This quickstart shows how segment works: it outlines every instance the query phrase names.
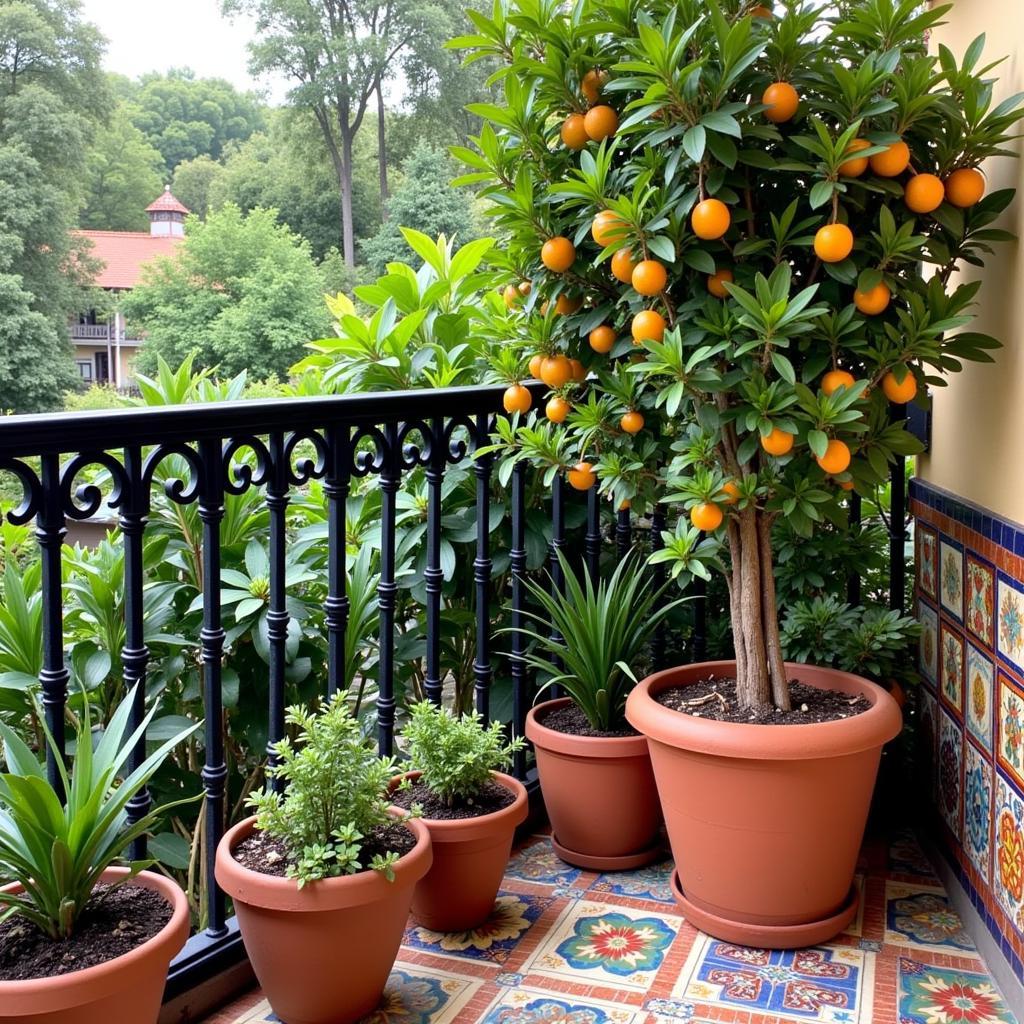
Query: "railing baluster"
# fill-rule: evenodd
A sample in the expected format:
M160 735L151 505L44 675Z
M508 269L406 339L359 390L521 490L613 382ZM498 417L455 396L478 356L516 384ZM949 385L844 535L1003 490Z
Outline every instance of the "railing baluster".
M205 763L201 773L205 791L205 828L204 845L207 886L207 932L212 938L226 934L224 894L214 882L216 850L223 833L227 770L224 758L222 699L222 660L225 637L221 617L221 586L220 525L224 515L224 486L222 453L219 439L200 440L199 452L202 468L202 478L199 496L199 515L203 525L203 624L200 635L203 670Z
M906 531L905 515L906 504L905 458L901 455L895 455L892 462L890 493L889 550L889 604L891 609L904 612L905 570L904 554ZM906 416L905 406L893 406L891 412L892 420L897 421L905 420Z
M512 470L511 505L511 533L510 562L512 594L511 627L516 630L524 625L524 591L523 580L526 570L525 527L525 463L519 461ZM511 668L514 735L522 737L525 732L525 721L529 706L528 680L526 667L521 658L525 651L526 644L521 632L511 632ZM526 774L526 751L519 751L514 755L513 768L516 778L523 779Z
M64 658L61 550L66 531L62 502L59 455L47 454L41 457L41 504L37 515L36 534L41 556L42 626L43 664L39 675L45 719L58 751L66 751L65 712L69 674ZM51 750L47 747L47 777L59 793L61 785L57 762Z
M848 574L847 583L847 602L853 605L859 605L861 600L861 575L854 567ZM850 491L848 502L848 524L851 530L856 529L860 526L862 508L860 495L854 491Z
M285 735L285 684L286 650L289 620L286 601L286 513L289 502L288 461L282 431L271 432L269 440L270 461L265 498L269 519L269 604L267 614L267 632L269 651L268 764L275 765L278 760L273 747ZM274 778L271 785L279 792L283 791L283 779Z
M660 670L664 668L666 648L666 627L663 619L656 628L652 640L652 657L655 670ZM651 514L651 552L662 550L665 545L661 535L666 527L666 521L664 513L659 506ZM663 588L667 580L667 571L665 563L656 563L652 568L652 577L654 586L659 590ZM659 597L657 607L661 607L665 597Z
M394 695L394 633L397 586L395 580L395 556L396 496L400 482L398 429L396 423L388 423L383 430L385 440L380 478L382 497L381 530L381 569L378 590L379 618L379 691L377 703L379 746L380 753L385 756L392 755L394 748L394 732L396 701Z
M149 511L149 493L144 481L142 451L140 445L131 445L124 449L125 476L128 482L127 493L123 494L119 517L119 527L124 539L125 642L121 654L126 689L136 688L130 716L130 727L132 732L140 726L145 716L145 682L150 653L144 637L144 571L143 552L144 532ZM127 819L134 823L144 818L152 803L149 787L142 787L127 804ZM128 763L129 771L137 770L146 758L146 744L144 736L131 752ZM140 836L131 846L132 860L143 860L147 854L146 836Z
M552 537L550 545L550 569L552 594L557 597L564 589L564 577L559 556L565 542L564 510L565 484L562 474L558 472L552 482ZM557 628L553 626L551 638L555 645L559 645L564 639ZM555 686L548 690L553 698L562 696L561 687ZM558 657L553 655L552 660L556 668L560 663Z
M326 430L327 456L327 469L324 485L328 511L328 594L324 603L326 625L328 633L328 696L332 696L347 685L345 674L345 636L348 624L349 606L346 575L346 553L347 535L346 510L350 480L350 427L334 424Z
M631 519L631 511L628 507L618 509L616 517L615 533L617 557L620 561L628 555L632 542Z
M426 596L426 648L424 690L427 698L440 707L442 700L442 682L440 676L440 614L443 574L440 563L442 496L444 473L448 453L443 442L444 437L443 420L435 417L431 425L430 459L425 472L428 486L427 513L427 561L424 573Z
M490 653L490 593L492 562L490 551L490 487L493 459L489 453L475 459L477 530L476 543L476 554L473 565L476 590L476 643L473 669L475 682L475 708L485 719L489 718L489 703L492 672ZM477 417L476 428L478 446L485 444L489 435L489 414L482 414Z
M587 523L584 543L586 567L591 579L596 583L599 575L600 552L601 544L600 521L600 500L596 485L587 491Z

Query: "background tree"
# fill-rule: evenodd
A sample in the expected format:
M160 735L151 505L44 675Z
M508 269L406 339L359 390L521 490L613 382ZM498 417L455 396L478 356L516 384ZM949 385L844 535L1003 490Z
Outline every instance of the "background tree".
M253 377L286 376L289 367L302 355L304 344L327 333L330 322L323 298L323 278L306 242L278 223L276 211L257 209L244 216L237 206L229 203L202 222L193 217L188 221L186 238L173 256L158 260L144 267L142 282L124 299L124 312L131 323L147 332L137 363L143 372L151 372L160 356L176 366L193 350L197 369L218 366L225 376L247 370Z
M204 154L189 160L182 161L175 169L172 181L172 192L190 211L201 219L205 219L210 208L210 195L225 172L223 164Z

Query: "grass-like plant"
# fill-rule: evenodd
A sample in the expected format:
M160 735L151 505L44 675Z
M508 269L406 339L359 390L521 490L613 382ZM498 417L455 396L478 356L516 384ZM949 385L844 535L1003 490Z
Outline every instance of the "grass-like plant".
M257 827L283 843L288 853L287 876L297 879L299 888L312 881L356 873L368 868L382 873L391 880L399 853L374 854L366 865L362 842L374 828L396 821L389 813L388 784L397 772L395 759L379 757L364 738L359 721L351 715L344 690L337 692L318 714L296 705L287 710L286 723L297 730L296 742L286 737L273 746L278 761L267 770L268 777L285 782L284 794L268 789L251 795L247 803L256 811Z
M459 717L449 710L425 700L410 706L409 721L401 734L406 742L411 768L421 772L420 781L450 807L458 800L470 800L477 796L491 777L492 770L500 770L508 767L515 752L523 748L524 740L520 736L507 743L501 722L495 721L486 726L478 711Z
M624 706L629 692L637 681L632 667L661 621L683 598L656 607L658 592L637 557L631 555L620 562L609 578L596 584L585 571L582 585L560 551L558 555L565 582L562 593L554 592L534 581L525 580L529 592L541 607L541 612L524 611L542 630L521 627L517 630L534 642L535 648L522 656L522 660L542 673L550 674L540 691L559 684L584 714L593 729L606 732L620 729L624 722ZM554 629L562 638L554 641L548 631ZM561 669L551 663L554 656Z
M134 688L117 708L94 750L89 705L86 701L77 729L76 754L72 771L68 773L51 732L43 725L46 741L55 756L66 803L50 783L34 752L7 726L0 724L0 735L7 772L0 775L0 878L19 882L22 892L0 894L0 921L16 914L31 921L53 940L68 939L91 900L103 871L120 859L129 843L149 831L168 810L187 802L191 797L154 808L136 823L127 821L126 804L145 786L173 748L199 727L196 723L165 742L136 769L122 777L122 772L136 743L143 738L156 709L152 710L134 731L129 724ZM155 861L130 861L128 874L114 885L122 885Z

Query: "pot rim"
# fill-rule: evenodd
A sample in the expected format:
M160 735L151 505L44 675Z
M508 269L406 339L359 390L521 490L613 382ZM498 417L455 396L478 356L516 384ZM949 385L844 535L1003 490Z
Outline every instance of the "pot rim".
M553 753L586 758L619 758L647 756L646 736L641 732L634 736L618 736L608 737L578 736L565 733L547 727L539 720L539 716L553 709L566 706L572 703L571 698L563 697L543 702L532 707L526 716L525 735L536 746Z
M264 874L247 868L233 857L233 849L255 830L256 816L250 816L232 827L221 839L216 851L215 876L222 889L235 900L271 911L320 912L339 910L385 899L389 894L415 884L425 875L432 862L430 835L426 825L416 819L405 819L402 823L416 835L416 845L394 864L394 881L389 882L384 876L368 868L355 874L321 879L299 888L295 879Z
M872 704L866 711L850 718L821 723L771 725L725 722L692 716L663 706L651 696L674 685L683 685L709 677L735 675L736 661L720 660L672 667L653 674L640 682L628 696L626 710L627 719L650 740L698 753L752 760L805 760L854 754L881 746L898 735L902 727L902 715L894 699L880 686L856 675L838 670L791 662L784 663L790 680L799 675L801 683L863 696Z
M522 783L510 775L493 770L489 773L493 780L515 796L512 803L495 811L473 817L453 819L439 819L422 816L416 819L427 824L433 842L458 841L473 839L485 834L489 834L505 827L513 829L526 820L528 813L528 794ZM404 773L394 778L390 784L391 792L402 779L409 778L415 781L422 773L418 770ZM403 814L408 809L397 807Z
M0 980L0 1006L15 1012L34 1000L40 1000L40 1009L68 1008L84 1001L75 994L82 989L90 989L90 1000L104 997L120 987L119 975L156 953L155 948L167 948L168 963L186 942L190 928L188 899L176 882L155 872L144 870L136 875L131 883L155 891L169 903L172 909L171 917L160 931L133 949L105 962L63 974L27 980ZM130 871L125 866L111 866L102 873L101 881L122 877ZM20 888L14 883L5 890Z

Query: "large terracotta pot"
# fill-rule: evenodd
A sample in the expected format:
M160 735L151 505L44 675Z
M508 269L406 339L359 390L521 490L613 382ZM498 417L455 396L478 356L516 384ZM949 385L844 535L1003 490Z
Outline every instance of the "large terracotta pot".
M528 801L526 790L518 780L502 773L492 772L493 779L515 795L514 801L500 810L473 818L453 819L420 818L430 832L433 856L431 868L415 887L411 912L417 923L431 930L441 932L472 930L487 920L493 909L496 896L508 862L516 827L527 819ZM400 777L415 780L421 775L417 770Z
M431 845L426 825L413 819L406 823L418 839L415 847L395 864L393 883L374 870L313 882L300 889L294 879L266 875L243 867L231 851L254 830L255 818L248 818L228 831L217 848L216 880L233 900L243 941L257 978L276 1015L289 1024L347 1024L371 1013L378 1005L401 943L414 888L431 865Z
M768 948L795 948L823 942L842 931L855 915L858 897L852 885L883 744L900 732L902 716L894 700L879 686L845 672L787 663L789 677L814 686L867 697L872 707L849 719L807 725L755 725L719 722L671 710L656 702L651 696L669 687L692 684L710 677L735 677L735 662L719 661L672 668L648 677L629 694L626 710L628 720L647 736L676 870L672 886L688 920L703 931L727 941Z
M156 873L142 872L130 883L158 892L172 907L171 919L160 932L134 950L105 963L57 977L24 981L0 981L0 1024L109 1024L122 1021L134 1024L155 1024L158 1018L170 962L185 944L189 933L189 910L186 896L176 883ZM103 872L102 881L113 881L126 875L128 868L112 867ZM18 891L18 886L10 886L5 891Z
M530 710L526 719L525 735L534 745L541 790L552 829L554 847L559 857L573 865L600 871L632 869L655 861L662 853L660 833L661 814L646 739L643 735L618 737L586 737L567 734L546 727L543 723L546 713L570 703L568 697L541 703Z

